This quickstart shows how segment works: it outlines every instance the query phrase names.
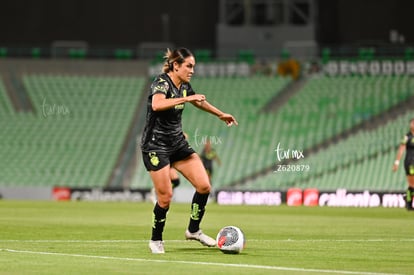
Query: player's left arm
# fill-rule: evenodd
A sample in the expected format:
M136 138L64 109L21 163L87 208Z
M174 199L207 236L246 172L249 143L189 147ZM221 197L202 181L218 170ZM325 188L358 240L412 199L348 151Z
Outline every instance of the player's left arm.
M233 124L238 125L237 121L231 114L225 113L220 110L216 107L211 104L208 101L204 100L203 101L199 101L191 102L194 106L207 112L217 116L220 120L224 121L227 125L228 126L232 126Z

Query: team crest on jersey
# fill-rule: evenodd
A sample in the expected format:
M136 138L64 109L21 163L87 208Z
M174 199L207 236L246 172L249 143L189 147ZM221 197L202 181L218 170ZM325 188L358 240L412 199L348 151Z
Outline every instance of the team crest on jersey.
M158 166L159 162L160 162L158 156L157 158L156 152L151 152L150 154L149 152L150 161L153 166Z

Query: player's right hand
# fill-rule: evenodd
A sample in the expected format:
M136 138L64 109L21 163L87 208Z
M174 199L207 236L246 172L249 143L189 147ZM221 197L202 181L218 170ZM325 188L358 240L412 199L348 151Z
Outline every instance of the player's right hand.
M206 100L206 99L205 95L201 94L196 94L194 95L188 96L187 98L189 102L195 102L193 101L201 102Z

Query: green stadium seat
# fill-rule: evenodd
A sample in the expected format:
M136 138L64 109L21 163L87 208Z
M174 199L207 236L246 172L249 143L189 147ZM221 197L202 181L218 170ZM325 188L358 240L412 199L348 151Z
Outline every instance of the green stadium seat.
M114 52L114 56L116 59L127 60L131 59L133 56L133 51L130 49L116 49Z
M31 50L31 54L32 58L40 58L41 56L41 49L36 47L37 48L32 48Z
M291 56L291 54L289 50L287 49L282 49L281 53L280 54L281 59L284 60L289 59Z
M8 49L5 47L0 47L0 58L4 58L7 57L8 53Z
M68 54L71 59L84 59L86 55L86 51L85 49L75 48L71 48L70 50L69 48Z
M328 63L330 61L331 57L331 49L329 48L323 48L321 54L321 58L323 63Z
M368 61L373 59L375 56L375 49L373 48L360 48L358 52L359 56L359 59L362 60Z
M255 56L253 51L251 50L239 50L237 56L237 60L240 62L245 62L249 64L254 64L255 62Z
M194 54L197 62L200 62L207 63L212 61L212 51L207 49L199 49L194 51Z
M413 60L414 58L414 48L412 47L407 47L404 52L404 59L407 60Z

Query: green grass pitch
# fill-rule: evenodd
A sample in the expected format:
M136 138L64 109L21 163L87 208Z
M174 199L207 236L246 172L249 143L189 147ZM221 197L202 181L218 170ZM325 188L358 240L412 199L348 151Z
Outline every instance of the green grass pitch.
M0 274L212 274L414 274L414 214L403 209L371 208L349 208L265 206L221 206L214 203L208 204L202 227L205 233L215 237L220 228L227 225L235 225L243 230L247 239L245 251L237 255L222 254L217 248L204 247L196 241L184 241L184 233L189 217L189 204L171 204L164 235L166 255L152 255L147 247L150 234L152 204L148 203L20 201L2 200L0 204Z

